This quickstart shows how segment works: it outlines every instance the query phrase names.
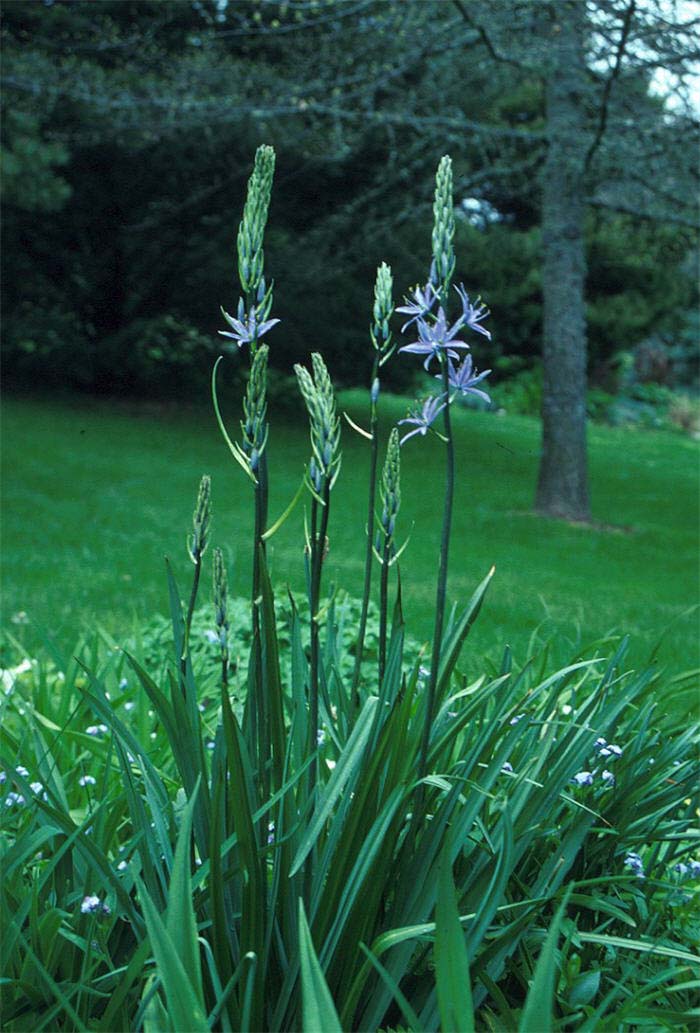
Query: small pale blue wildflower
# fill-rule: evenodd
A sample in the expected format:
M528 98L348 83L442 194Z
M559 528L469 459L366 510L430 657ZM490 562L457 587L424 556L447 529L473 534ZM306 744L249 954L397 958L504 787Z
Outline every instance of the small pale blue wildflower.
M267 844L270 845L274 843L275 835L275 822L271 820L268 824L268 829Z
M588 771L583 771L573 775L572 781L579 786L584 786L593 784L594 776L592 772Z
M104 724L100 724L88 726L85 731L89 735L95 737L99 736L108 732L108 727Z
M92 786L96 785L96 780L94 776L90 775L83 775L79 780L79 784L81 787Z
M627 853L624 859L623 864L631 869L637 877L641 879L645 878L643 863L641 857L636 853L631 851Z
M599 749L603 748L607 746L607 741L602 737L598 737L594 743L594 748Z
M98 896L94 895L89 895L84 897L81 903L80 909L82 914L96 914L109 915L111 912L109 906L102 902Z
M487 307L481 303L478 297L475 304L471 303L463 283L460 286L455 288L459 296L462 303L463 313L461 318L461 322L473 330L484 335L490 340L492 334L480 324L482 320L488 317L490 313Z
M7 794L4 803L5 807L11 808L16 806L18 807L25 804L25 799L22 794L12 791Z
M513 726L517 724L525 715L524 713L520 713L512 718L509 722L510 725Z
M509 762L505 762L501 768L501 773L513 773L514 770L512 766Z
M125 871L128 867L128 862L125 860L123 860L118 863L117 868L118 871Z
M685 863L680 862L673 866L673 870L679 874L681 878L684 878L688 873L690 869Z
M128 712L132 711L135 707L136 705L134 701L127 701L124 705L124 709Z
M204 636L210 644L219 644L220 640L219 633L213 629L206 629L204 632Z
M214 750L215 748L215 741L211 740L207 742L207 749L210 750Z
M38 781L34 781L30 783L30 788L33 794L38 795L36 794L42 793L44 787L42 783Z
M126 677L122 677L119 683L119 689L122 690L126 689L128 686L128 680Z
M448 328L444 309L440 306L434 323L430 323L421 317L417 319L418 340L408 345L402 346L399 351L427 356L423 366L427 370L432 359L444 355L453 359L458 358L458 352L454 349L468 349L469 345L455 336L463 326L463 320L459 320Z
M617 744L606 744L598 748L599 756L602 757L614 759L620 757L623 751Z
M324 729L318 729L316 738L317 746L321 747L325 744L326 738L326 734Z
M437 417L443 410L447 403L443 394L438 396L428 398L424 403L420 412L414 411L410 416L398 421L401 424L411 424L415 425L415 429L406 434L400 441L401 446L410 438L416 434L425 435Z
M25 767L21 765L15 768L15 772L19 775L26 778L29 777L29 772Z
M490 403L490 396L484 391L475 386L482 381L491 373L490 369L478 374L472 375L473 369L473 361L471 355L466 355L461 365L457 369L448 357L448 379L450 386L463 395L472 394L477 396ZM439 374L435 376L440 378Z
M615 785L616 781L614 774L608 770L603 770L601 776L602 780L606 785L608 787L612 787Z

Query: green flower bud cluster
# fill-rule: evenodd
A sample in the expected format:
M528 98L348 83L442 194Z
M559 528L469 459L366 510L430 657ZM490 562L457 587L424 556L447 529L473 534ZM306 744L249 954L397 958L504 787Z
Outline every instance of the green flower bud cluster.
M197 564L203 555L207 547L209 538L209 528L211 516L211 480L208 474L201 477L197 500L193 516L193 531L188 540L188 552L193 563Z
M218 630L221 645L225 646L228 637L229 623L227 617L227 573L221 549L216 547L213 554L213 592L215 612L215 623Z
M267 365L269 350L268 346L264 344L257 349L253 358L245 396L243 403L244 419L241 423L243 442L243 451L248 460L251 470L255 472L267 443L268 427L266 416Z
M443 289L443 304L445 299L455 267L455 256L453 242L455 226L453 196L452 162L450 156L443 156L439 164L436 175L436 184L433 208L434 222L432 237L433 258L438 279Z
M256 292L262 279L264 262L263 245L263 237L268 214L275 163L275 154L272 146L262 145L257 149L253 171L249 180L247 197L237 239L239 279L244 292Z
M393 350L391 346L391 332L389 328L389 320L394 311L393 296L393 281L391 269L384 261L377 269L374 291L373 324L370 330L371 337L374 348L380 353L382 363L387 360Z
M312 353L313 377L306 368L298 364L294 367L309 416L312 453L309 469L309 483L313 493L321 498L324 487L332 488L338 475L341 460L340 445L340 422L337 416L333 385L320 353Z
M387 452L383 469L380 491L382 503L381 525L387 546L392 542L395 529L395 524L401 501L400 486L400 445L398 428L394 427L391 432L387 448Z

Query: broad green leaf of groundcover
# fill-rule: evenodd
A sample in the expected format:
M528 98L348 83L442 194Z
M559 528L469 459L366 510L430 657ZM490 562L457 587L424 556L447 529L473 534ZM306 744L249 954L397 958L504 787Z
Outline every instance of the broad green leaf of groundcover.
M468 958L464 932L461 926L454 883L449 862L449 851L446 845L441 861L436 909L436 926L434 950L438 1002L443 1033L473 1033L475 1027Z
M303 1033L343 1033L332 998L316 955L302 901L299 900L299 942L302 996Z
M164 923L141 880L136 880L150 941L158 972L166 998L173 1031L187 1030L196 1033L203 1033L209 1029L203 1002L196 921L192 904L192 892L189 864L190 839L194 801L193 796L184 811L171 876L167 917Z

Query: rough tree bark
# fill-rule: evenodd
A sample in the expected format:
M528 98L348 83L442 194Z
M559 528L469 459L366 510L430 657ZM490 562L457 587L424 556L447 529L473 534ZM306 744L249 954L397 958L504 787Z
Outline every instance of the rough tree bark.
M586 77L584 46L586 5L578 0L560 0L551 7L552 17L549 72L546 93L548 146L543 178L542 213L543 253L543 368L542 447L535 508L546 515L577 520L590 519L586 445L586 339L584 298L585 276L584 225L585 203L584 178L587 142L584 129Z

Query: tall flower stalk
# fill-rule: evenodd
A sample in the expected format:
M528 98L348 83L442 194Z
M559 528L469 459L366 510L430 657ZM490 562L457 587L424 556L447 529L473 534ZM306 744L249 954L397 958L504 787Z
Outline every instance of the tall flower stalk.
M433 208L432 261L429 281L424 289L416 288L404 307L397 309L411 317L403 329L415 323L418 339L398 350L425 356L424 367L428 370L432 361L437 361L439 367L440 395L426 400L421 410L401 421L414 426L402 439L401 445L416 434L424 436L441 413L443 426L441 436L445 444L445 492L439 557L432 653L418 766L418 778L424 778L426 774L432 724L435 716L440 661L444 624L455 479L455 458L450 405L458 393L489 397L477 386L490 371L477 375L473 368L471 356L467 355L458 368L452 362L471 346L458 336L465 327L489 337L489 332L480 324L489 312L479 301L472 305L462 284L457 290L463 311L451 327L448 320L449 293L455 269L453 188L451 159L444 155L438 166ZM420 805L414 814L420 815Z
M312 373L299 364L294 367L309 417L312 453L307 473L307 485L311 494L311 519L306 548L308 595L311 619L310 640L309 701L309 751L314 753L319 725L319 684L320 638L319 616L321 593L322 569L328 546L327 536L330 506L330 494L338 475L341 461L340 446L340 423L336 413L334 389L321 354L312 353ZM314 756L310 769L310 792L313 793L317 777L317 761Z
M377 269L374 292L373 320L370 335L374 351L370 395L370 464L364 577L362 602L355 657L352 688L355 705L359 708L360 702L359 687L363 657L372 577L372 551L374 531L378 450L378 402L380 391L379 370L394 352L389 321L393 312L393 281L390 267L383 262Z
M276 156L272 147L263 145L256 152L254 167L248 183L247 195L237 237L238 275L243 296L239 298L236 316L221 310L230 329L219 333L239 347L249 346L251 366L243 408L245 417L241 423L242 445L232 443L226 433L216 408L221 428L233 454L254 484L254 516L252 580L253 647L251 661L253 691L247 698L244 723L249 742L257 754L260 791L263 798L269 789L270 734L268 709L265 689L264 652L262 648L260 606L262 566L265 554L265 535L268 519L269 482L266 450L268 435L266 396L268 347L259 340L280 321L270 317L274 284L267 285L264 274L264 232L267 221Z

